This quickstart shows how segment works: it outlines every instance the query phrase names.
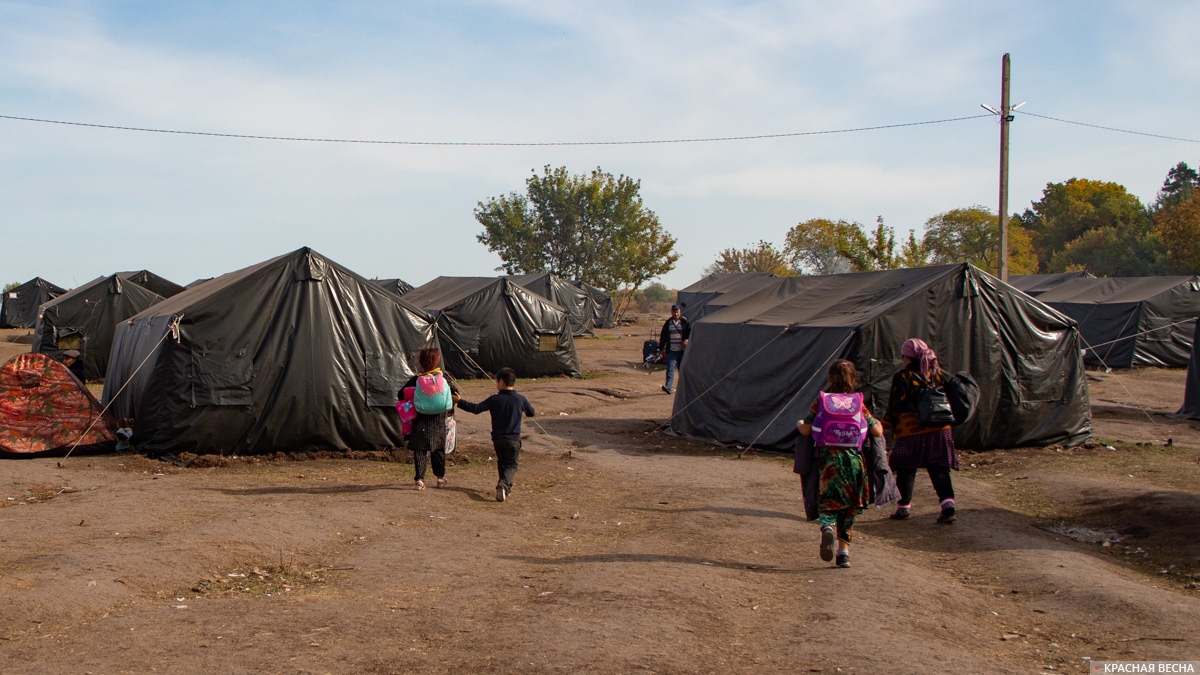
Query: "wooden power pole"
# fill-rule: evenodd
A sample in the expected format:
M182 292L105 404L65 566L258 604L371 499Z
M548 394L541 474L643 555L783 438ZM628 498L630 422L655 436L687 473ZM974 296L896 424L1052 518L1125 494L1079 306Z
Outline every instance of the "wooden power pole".
M1000 118L1000 160L999 183L999 233L998 276L1000 280L1007 283L1009 250L1008 241L1008 175L1009 153L1009 125L1013 119L1012 110L1010 106L1010 54L1004 53L1002 61L1002 84Z

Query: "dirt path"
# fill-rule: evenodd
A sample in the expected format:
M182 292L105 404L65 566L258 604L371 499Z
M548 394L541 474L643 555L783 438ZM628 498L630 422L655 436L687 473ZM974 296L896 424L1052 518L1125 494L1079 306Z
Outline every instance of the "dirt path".
M670 399L657 391L661 376L633 368L648 322L579 342L588 379L521 382L541 417L529 427L515 494L496 504L486 416L460 415L461 458L449 469L449 488L412 491L410 464L336 459L185 469L128 455L5 462L0 487L0 670L7 672L517 672L1021 672L1086 671L1085 656L1095 660L1200 659L1200 596L1186 587L1200 571L1200 437L1194 424L1139 411L1173 410L1182 399L1183 374L1177 370L1095 375L1096 435L1115 448L1037 449L968 455L956 482L962 516L954 526L936 526L933 490L919 482L914 519L898 524L876 510L861 517L850 570L834 569L816 557L817 527L806 521L789 457L748 455L656 432L670 413ZM469 383L468 398L486 396L491 383Z

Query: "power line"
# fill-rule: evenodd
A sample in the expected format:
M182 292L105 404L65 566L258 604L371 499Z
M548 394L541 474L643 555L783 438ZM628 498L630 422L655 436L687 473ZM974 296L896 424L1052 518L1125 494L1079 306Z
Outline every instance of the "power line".
M505 147L586 146L644 145L723 142L757 140L840 134L939 124L988 117L990 113L970 116L925 121L832 130L737 136L673 139L609 141L518 142L426 141L384 140L296 137L159 129L33 118L8 115L0 115L0 119L111 130L239 139L324 143L425 146Z
M1087 123L1072 121L1024 111L1019 111L1018 114L1074 125L1116 132L1134 135L1193 143L1200 143L1200 140L1177 137L1122 129Z

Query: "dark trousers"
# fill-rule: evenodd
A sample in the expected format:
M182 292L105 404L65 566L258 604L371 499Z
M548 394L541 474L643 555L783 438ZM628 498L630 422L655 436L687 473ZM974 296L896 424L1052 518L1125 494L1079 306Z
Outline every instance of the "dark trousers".
M515 476L518 469L519 452L522 444L520 440L500 439L493 439L497 460L497 467L499 478L499 485L504 487L506 492L511 493Z
M926 469L939 500L954 499L954 492L949 467L930 465ZM904 506L911 505L914 491L917 469L894 468L896 482L900 495L899 505Z
M665 355L666 373L666 377L665 386L669 389L673 389L677 370L685 352L681 350L679 351L667 351Z
M428 451L431 462L434 475L438 478L443 478L446 472L445 465L445 449L444 444L432 451ZM415 473L415 480L423 480L426 472L427 459L425 450L413 450Z

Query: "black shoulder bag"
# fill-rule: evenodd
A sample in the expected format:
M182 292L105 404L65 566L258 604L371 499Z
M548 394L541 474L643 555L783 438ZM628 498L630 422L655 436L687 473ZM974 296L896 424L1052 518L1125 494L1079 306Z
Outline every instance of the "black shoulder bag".
M917 412L920 423L924 426L942 426L954 424L955 420L954 412L943 386L935 386L930 382L925 380L923 376L918 375L922 385L917 403Z

